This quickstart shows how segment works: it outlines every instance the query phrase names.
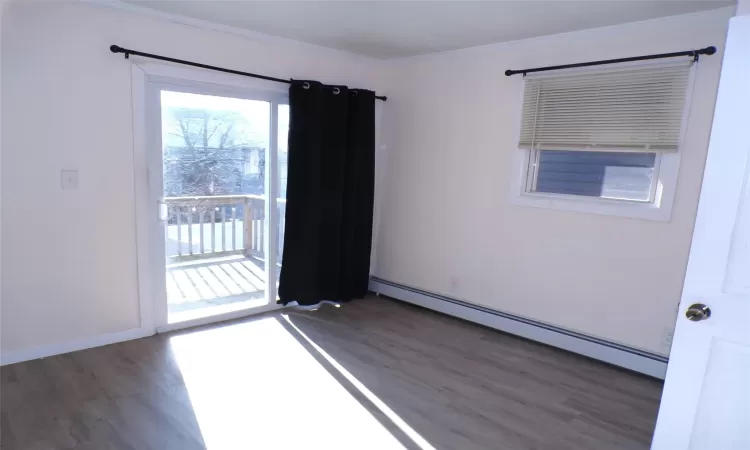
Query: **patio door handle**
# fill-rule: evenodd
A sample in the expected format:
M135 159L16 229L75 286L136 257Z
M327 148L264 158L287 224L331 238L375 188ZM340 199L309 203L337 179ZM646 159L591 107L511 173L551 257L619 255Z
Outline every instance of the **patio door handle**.
M162 222L166 222L168 218L168 209L167 204L163 201L165 200L157 200L157 215L158 221Z

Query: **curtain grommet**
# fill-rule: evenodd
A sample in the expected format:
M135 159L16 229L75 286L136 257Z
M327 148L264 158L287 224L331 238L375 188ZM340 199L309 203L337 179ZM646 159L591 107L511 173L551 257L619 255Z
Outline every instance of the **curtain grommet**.
M354 96L358 96L358 91L354 90L350 91Z
M308 82L304 82L302 86L304 89L308 89L310 88L310 84Z
M333 90L333 94L336 95L340 93L340 89L337 87L336 86Z

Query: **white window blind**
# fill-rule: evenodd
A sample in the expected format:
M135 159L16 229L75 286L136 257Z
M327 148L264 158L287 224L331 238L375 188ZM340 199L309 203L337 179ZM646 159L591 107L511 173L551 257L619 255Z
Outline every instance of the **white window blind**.
M561 75L527 77L525 84L522 123L519 147L523 149L668 152L677 151L680 137L683 113L692 61L683 63Z

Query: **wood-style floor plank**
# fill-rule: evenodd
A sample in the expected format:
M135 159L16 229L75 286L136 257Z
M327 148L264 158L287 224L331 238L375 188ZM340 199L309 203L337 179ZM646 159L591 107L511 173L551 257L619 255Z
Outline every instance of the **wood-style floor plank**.
M213 449L330 448L489 449L648 449L663 383L615 367L386 298L372 297L337 307L327 305L316 311L284 310L254 318L153 337L2 367L0 371L0 446L4 450L69 449ZM221 428L222 420L240 424L233 429ZM179 359L187 356L198 359L187 364Z

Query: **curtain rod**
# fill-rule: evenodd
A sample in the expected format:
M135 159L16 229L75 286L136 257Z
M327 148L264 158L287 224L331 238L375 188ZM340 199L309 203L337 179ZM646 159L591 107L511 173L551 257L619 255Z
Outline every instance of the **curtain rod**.
M546 71L564 69L592 66L630 62L635 61L648 60L686 56L692 56L696 62L699 58L699 55L712 55L716 53L716 46L710 46L702 49L678 52L657 54L633 57L597 61L581 63L552 66L537 68L518 70L506 70L504 75L509 76L517 74L523 74Z
M282 83L291 84L292 80L273 77L246 72L209 65L153 54L128 49L115 45L111 45L109 50L113 53L123 53L126 59L131 55L171 62L186 65L217 71L244 76ZM383 101L387 100L387 96L375 96L375 98Z

